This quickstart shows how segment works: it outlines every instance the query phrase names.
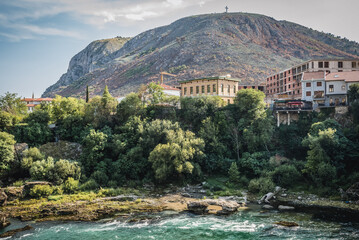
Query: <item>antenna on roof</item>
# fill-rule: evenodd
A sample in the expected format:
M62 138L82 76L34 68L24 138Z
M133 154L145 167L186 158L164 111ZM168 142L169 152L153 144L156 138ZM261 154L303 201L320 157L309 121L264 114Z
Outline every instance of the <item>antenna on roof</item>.
M228 6L225 7L226 13L228 13L228 8L229 10Z
M34 91L32 94L32 99L34 99Z

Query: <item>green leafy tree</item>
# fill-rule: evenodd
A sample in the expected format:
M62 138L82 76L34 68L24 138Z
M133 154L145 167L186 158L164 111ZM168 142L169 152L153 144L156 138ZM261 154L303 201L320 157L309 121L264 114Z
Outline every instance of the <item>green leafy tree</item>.
M85 172L89 177L93 172L96 166L99 162L103 160L104 155L104 151L107 141L108 136L105 133L91 129L89 134L83 139L83 152L81 157L82 165L84 166Z
M49 180L49 173L51 173L53 171L54 167L54 159L51 157L46 158L48 159L42 159L44 160L34 162L31 167L30 170L30 175L33 180Z
M64 192L70 194L77 192L79 188L79 181L74 179L70 177L64 182L63 186Z
M31 121L31 122L27 124L17 125L14 127L13 131L12 131L14 135L17 142L26 143L27 143L32 147L41 145L46 143L52 140L53 138L52 132L48 126L43 124Z
M11 93L7 92L2 96L0 96L0 109L3 111L5 111L15 116L22 116L26 115L27 111L27 108L25 103L18 97L16 93Z
M54 167L50 173L49 179L53 182L57 184L62 184L66 179L71 178L76 179L74 180L79 180L81 176L81 168L77 162L63 159L59 159L61 160L56 161L54 165Z
M13 124L13 116L9 113L5 111L1 110L0 113L0 131L4 131L9 129Z
M57 122L57 121L65 118L69 116L79 115L82 116L84 115L85 102L84 100L70 97L67 98L56 95L56 96L51 103L49 107L50 111L51 109L51 114L52 120Z
M172 130L168 131L167 135L168 141L166 144L158 144L150 154L148 161L152 163L152 167L155 173L155 177L159 182L163 182L170 179L175 180L176 176L180 178L186 175L191 175L195 167L195 163L200 161L204 155L203 151L204 147L204 140L195 137L195 134L189 131L183 131L181 128L176 131Z
M148 84L147 89L148 97L147 95L148 101L148 103L152 105L158 104L162 102L163 102L164 95L163 91L163 87L158 84L152 82Z
M14 160L14 144L16 143L14 139L14 136L5 132L0 132L0 177L4 176L10 169L12 164Z
M45 158L43 154L42 155L40 151L38 148L34 147L32 148L27 149L23 152L23 156L21 160L21 166L25 171L29 171L29 170L34 162L43 160Z
M117 117L117 122L122 125L126 123L131 116L136 116L141 115L143 108L142 102L138 94L134 93L130 93L118 104L117 108L116 119Z

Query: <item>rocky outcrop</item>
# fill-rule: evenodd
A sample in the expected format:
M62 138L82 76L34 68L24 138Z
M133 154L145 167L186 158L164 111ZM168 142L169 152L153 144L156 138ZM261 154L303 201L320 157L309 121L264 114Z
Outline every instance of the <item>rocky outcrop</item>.
M331 34L326 34L292 23L284 21L278 21L270 17L256 14L242 13L221 13L192 16L180 19L169 25L149 30L138 35L131 39L117 38L95 41L71 59L68 70L58 81L44 92L43 97L53 96L57 94L64 96L83 96L87 85L89 84L91 95L100 94L107 84L113 96L120 96L135 90L143 83L145 84L154 80L158 80L158 73L162 70L176 74L177 78L166 78L167 83L174 84L181 80L191 79L199 77L230 74L234 77L240 78L246 84L262 81L268 75L278 69L286 68L293 64L313 58L326 57L342 57L351 58L357 56L358 43L335 37Z
M19 199L23 197L23 187L8 187L3 189L2 189L6 194L7 195L7 199L8 201L12 201L16 199Z
M206 214L210 212L209 206L217 206L221 208L213 212L214 213L218 215L228 215L235 212L242 206L235 201L229 201L214 199L209 199L205 200L202 200L192 201L186 204L189 211L194 213L197 214Z
M0 212L0 229L4 228L10 225L10 223L7 219L7 215L4 213Z
M3 189L0 189L0 206L5 206L7 202L7 197L8 199L7 195Z
M13 236L17 233L25 231L31 230L34 228L29 225L26 225L25 227L17 229L11 230L8 231L2 234L0 234L0 238L12 237Z

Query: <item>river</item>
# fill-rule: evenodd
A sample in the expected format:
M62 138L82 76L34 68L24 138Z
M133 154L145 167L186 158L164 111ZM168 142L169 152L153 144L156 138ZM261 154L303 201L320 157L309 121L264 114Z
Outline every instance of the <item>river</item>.
M258 210L242 211L230 216L199 216L186 213L180 214L176 214L172 212L164 212L158 215L153 215L152 220L129 223L123 220L104 222L89 223L81 222L72 222L62 223L56 222L34 223L28 223L35 228L29 231L17 234L12 238L30 240L35 239L40 240L67 239L65 240L78 239L94 240L107 239L152 239L167 240L196 239L194 240L209 239L307 239L359 239L359 225L348 223L329 222L313 219L310 214L298 213L287 213L271 212L263 213ZM288 228L273 224L278 221L293 221L299 224L299 227ZM23 226L27 224L15 221L7 230Z

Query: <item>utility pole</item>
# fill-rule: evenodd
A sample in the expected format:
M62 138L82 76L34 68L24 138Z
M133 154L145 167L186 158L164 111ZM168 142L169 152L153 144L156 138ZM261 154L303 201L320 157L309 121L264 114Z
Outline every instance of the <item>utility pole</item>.
M228 13L228 8L229 10L228 6L225 7L226 13Z

